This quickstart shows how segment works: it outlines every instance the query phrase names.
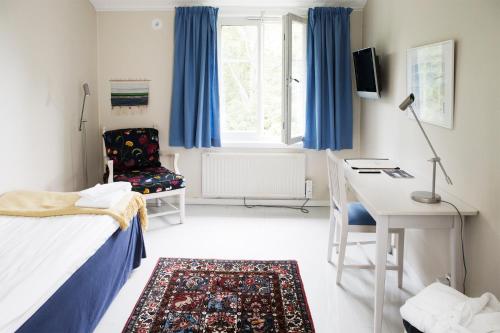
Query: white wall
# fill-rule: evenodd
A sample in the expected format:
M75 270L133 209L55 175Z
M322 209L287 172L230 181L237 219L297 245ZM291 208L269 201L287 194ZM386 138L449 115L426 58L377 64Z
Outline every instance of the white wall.
M17 189L29 189L67 191L81 188L83 183L81 144L80 134L77 130L82 99L82 82L88 82L93 93L88 102L86 110L89 123L89 146L96 147L97 124L96 89L96 12L87 0L58 0L34 1L1 0L0 5L0 92L2 103L0 107L0 137L2 148L0 167L0 192ZM89 169L93 180L97 179L97 164L95 149L90 149Z
M431 125L424 125L454 182L454 186L446 186L440 173L439 175L443 187L479 209L480 215L470 220L466 227L466 252L469 275L467 289L472 296L490 290L500 297L500 214L498 208L500 193L500 120L500 37L500 2L495 0L470 1L466 0L417 1L401 0L369 0L364 12L363 46L374 46L380 56L384 86L383 98L376 101L366 101L362 102L361 127L361 152L367 156L387 156L413 167L420 172L430 175L430 165L426 160L432 156L415 122L407 118L406 114L398 111L397 106L406 96L406 68L405 57L407 48L450 39L456 41L455 70L455 128L451 130ZM414 267L426 283L433 281L435 277L448 272L448 240L446 232L430 232L410 231L408 235L407 261Z
M171 100L173 55L173 33L174 11L162 11L160 12L98 12L98 51L99 109L101 125L110 128L137 127L157 125L160 131L160 145L164 148L168 148L168 138ZM109 80L117 78L146 78L151 80L150 87L150 104L148 110L142 114L121 115L111 111L110 102L110 85ZM188 198L199 198L201 194L201 153L208 149L193 149L189 150L176 148L172 150L180 152L180 169L187 178L188 183L187 194ZM314 183L314 200L326 200L328 196L326 170L324 152L307 151L307 177L312 179ZM362 12L353 12L351 20L352 49L361 48ZM359 147L359 99L355 96L354 103L354 140L355 150L343 153L356 155ZM251 149L221 148L225 151L290 151L286 149ZM151 21L155 18L160 18L163 22L163 28L159 30L152 30Z

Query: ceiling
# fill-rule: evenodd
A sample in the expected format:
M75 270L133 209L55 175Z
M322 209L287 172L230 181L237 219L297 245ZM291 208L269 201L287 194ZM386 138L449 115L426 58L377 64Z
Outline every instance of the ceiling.
M285 7L286 8L303 8L319 6L337 6L350 7L355 9L359 9L363 8L367 0L270 0L204 0L89 0L93 5L97 11L128 11L151 10L171 10L178 6L182 6L205 5L219 7L232 7L273 8Z

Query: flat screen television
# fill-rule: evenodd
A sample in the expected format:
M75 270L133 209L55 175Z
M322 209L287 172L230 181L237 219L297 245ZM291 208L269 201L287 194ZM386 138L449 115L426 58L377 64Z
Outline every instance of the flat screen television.
M356 81L357 92L360 97L367 98L380 98L380 85L378 69L378 58L376 55L375 48L366 48L353 52L353 57Z

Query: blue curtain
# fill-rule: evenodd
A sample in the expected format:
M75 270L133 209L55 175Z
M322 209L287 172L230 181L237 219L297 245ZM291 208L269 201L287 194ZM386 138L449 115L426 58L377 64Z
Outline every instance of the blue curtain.
M217 60L217 21L218 9L211 7L178 7L175 16L174 67L169 139L170 146L182 146L186 148L220 146L219 91Z
M351 8L326 8L309 8L307 40L307 86L306 109L306 127L304 139L304 147L312 149L328 149L336 150L352 148L352 133L353 132L351 66L350 29L350 18Z

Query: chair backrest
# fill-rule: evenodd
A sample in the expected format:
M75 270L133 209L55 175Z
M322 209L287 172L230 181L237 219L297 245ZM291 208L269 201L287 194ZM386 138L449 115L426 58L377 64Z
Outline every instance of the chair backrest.
M343 161L334 155L332 151L328 149L327 152L327 158L328 178L329 182L330 204L331 208L341 215L342 223L348 223L347 217L348 215L347 199L346 182L344 174L344 168Z
M126 129L121 129L106 131L102 134L105 146L105 153L109 159L113 161L113 169L119 171L161 166L159 155L159 145L158 130L151 128L130 128Z

